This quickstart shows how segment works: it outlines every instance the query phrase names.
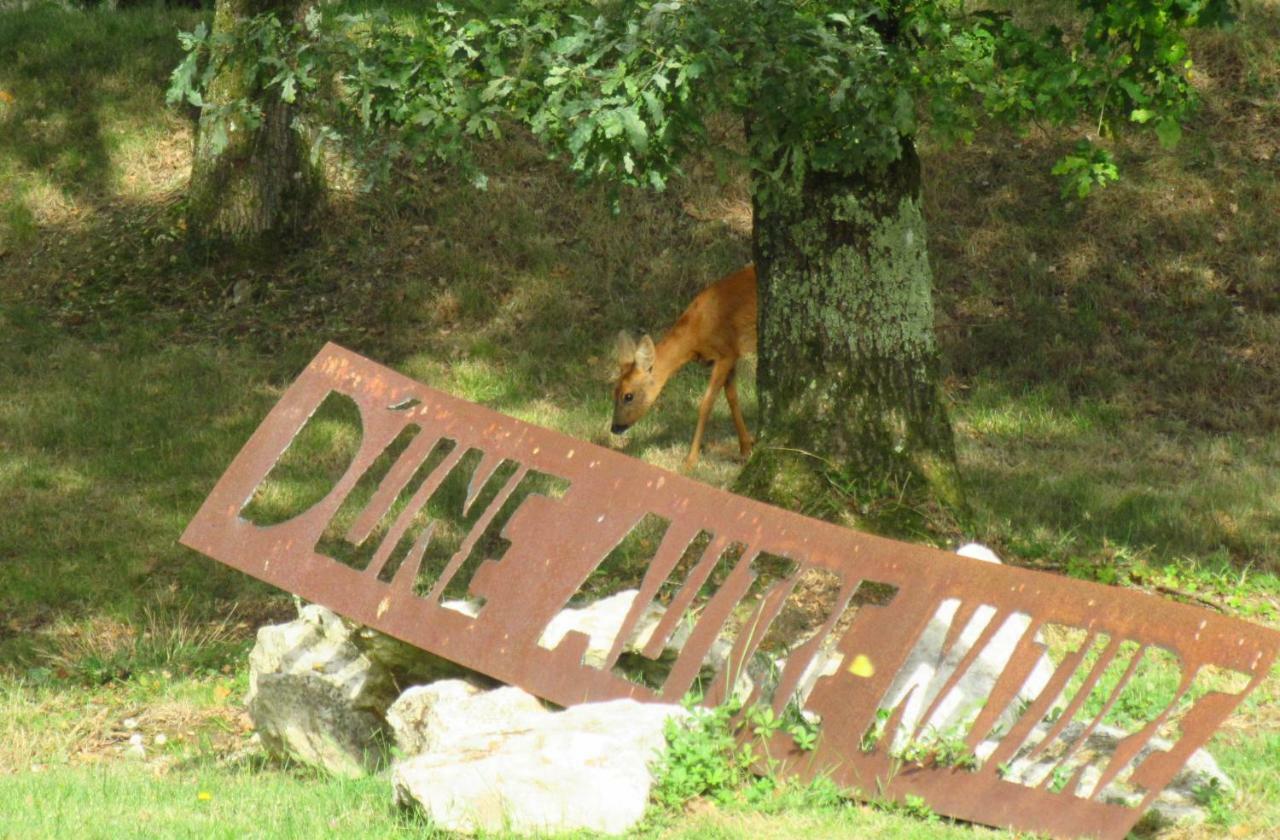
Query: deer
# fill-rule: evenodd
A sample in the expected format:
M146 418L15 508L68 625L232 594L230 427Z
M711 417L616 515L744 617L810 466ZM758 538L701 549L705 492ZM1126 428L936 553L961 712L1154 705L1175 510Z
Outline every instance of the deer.
M754 441L747 429L739 403L735 382L737 362L742 356L755 353L757 344L757 279L754 265L749 265L724 277L701 291L657 343L647 333L637 342L625 331L619 333L617 347L618 374L613 386L614 407L611 430L615 434L623 434L651 409L670 377L690 362L697 361L710 366L709 383L699 406L698 419L690 450L683 464L685 472L690 470L698 463L705 426L719 392L723 390L737 433L742 457L749 456Z

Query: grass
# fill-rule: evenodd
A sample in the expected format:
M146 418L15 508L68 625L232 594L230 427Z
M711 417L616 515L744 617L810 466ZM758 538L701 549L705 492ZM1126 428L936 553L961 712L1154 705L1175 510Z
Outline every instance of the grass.
M1236 569L1245 583L1255 572L1275 592L1275 559L1278 555L1275 502L1280 496L1280 441L1269 435L1229 432L1213 434L1168 430L1137 423L1113 403L1087 398L1073 400L1062 388L1050 385L1031 386L1014 400L991 383L974 383L960 418L963 461L978 511L978 531L991 534L995 544L1013 538L1008 551L1065 567L1087 553L1091 567L1113 565L1115 551L1128 554L1122 561L1163 567L1193 557L1202 571Z
M383 783L333 781L256 761L239 705L253 629L292 610L288 597L177 546L175 537L284 387L326 340L335 340L436 387L674 470L684 456L704 381L700 371L684 371L627 440L608 436L610 346L618 329L661 332L698 288L749 259L750 209L741 176L699 162L667 195L625 194L620 216L609 215L602 190L580 188L519 135L485 151L490 190L478 194L447 171L420 170L371 195L337 190L314 243L264 264L201 262L182 250L181 191L189 167L190 116L163 107L163 83L179 52L173 30L194 25L199 13L158 8L74 13L43 6L0 15L0 185L0 543L0 836L55 836L90 824L103 834L426 834L426 825L389 807ZM1064 205L1047 171L1073 136L988 134L966 149L924 148L927 208L946 381L973 518L946 540L981 539L1011 562L1212 603L1233 614L1280 626L1280 291L1277 286L1280 131L1280 4L1254 0L1233 32L1199 35L1196 54L1205 106L1173 152L1142 138L1113 141L1126 178L1085 204ZM803 802L763 813L705 804L651 829L663 837L828 836L944 837L975 831L898 811ZM1212 748L1243 794L1216 827L1171 836L1273 836L1280 823L1275 775L1280 680L1272 678L1232 719ZM696 478L724 487L740 465L726 409L717 406ZM1171 668L1153 656L1112 713L1116 724L1139 718L1168 693ZM323 462L303 458L284 496L259 500L279 515L322 485ZM122 758L131 733L149 745L145 763ZM757 416L750 369L741 384L749 423Z
M340 780L278 770L261 770L251 765L227 769L213 767L157 776L141 766L116 764L85 770L50 769L39 773L0 777L0 800L10 804L0 815L0 836L114 838L187 837L197 838L288 837L446 837L412 814L388 812L386 783L381 779Z
M199 15L189 10L151 10L145 13L118 14L103 8L69 14L52 3L18 11L0 11L0 51L5 69L0 74L0 135L0 209L0 245L31 242L40 224L54 217L82 215L107 196L149 195L158 187L180 183L172 166L156 165L190 141L176 130L185 122L180 115L163 113L163 90L150 82L165 77L180 55L173 29L193 26ZM131 48L123 53L115 47L124 42Z
M309 837L430 838L456 836L434 829L417 813L388 810L385 779L344 780L253 766L155 774L137 765L117 764L80 771L53 769L17 776L0 777L0 800L15 806L0 812L0 836L113 838L188 837L211 838L272 837ZM651 825L640 836L671 838L789 838L802 835L889 838L938 838L998 836L995 832L948 824L937 819L915 820L870 807L824 804L815 806L792 800L786 812L765 815L730 807L703 806L673 826ZM585 838L599 836L585 833L556 836Z

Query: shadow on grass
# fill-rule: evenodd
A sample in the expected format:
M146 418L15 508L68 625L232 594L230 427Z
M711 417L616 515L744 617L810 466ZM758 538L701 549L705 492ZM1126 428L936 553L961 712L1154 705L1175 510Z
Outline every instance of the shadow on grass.
M1247 177L1234 182L1235 196L1221 183L1225 173L1249 163L1236 157L1213 171L1195 171L1186 160L1196 154L1193 139L1170 160L1152 148L1130 152L1129 178L1092 198L1087 206L1065 207L1046 173L1063 147L1048 142L1005 147L997 156L989 146L950 152L934 160L937 167L974 172L984 195L936 179L930 198L938 297L944 316L939 333L951 372L960 379L994 373L1018 386L1062 385L1071 397L1108 398L1164 425L1257 433L1280 425L1280 355L1275 348L1280 291L1267 271L1280 240L1273 209L1280 194L1276 181Z
M959 379L991 373L1015 387L1061 385L1072 398L1107 399L1166 428L1192 427L1215 432L1268 433L1280 425L1280 289L1276 282L1280 236L1274 210L1280 198L1273 162L1280 153L1280 66L1273 60L1280 33L1280 7L1253 3L1240 8L1241 22L1234 30L1197 32L1192 44L1202 105L1175 150L1162 150L1150 134L1128 132L1112 141L1123 179L1082 203L1061 200L1049 170L1076 139L1067 135L991 133L972 146L929 154L926 191L945 359Z
M1051 450L1023 444L974 446L966 450L962 462L984 527L1011 549L1014 557L1038 558L1086 573L1079 560L1119 566L1141 561L1162 565L1193 559L1207 572L1247 568L1255 572L1280 573L1277 552L1280 546L1275 517L1265 513L1280 487L1273 468L1280 453L1274 446L1259 451L1253 464L1236 470L1217 462L1212 448L1194 443L1187 445L1178 463L1143 463L1143 458L1159 458L1158 447L1143 447L1120 458L1110 455L1115 446L1133 443L1136 436L1086 436L1063 442Z
M69 12L51 4L19 12L0 14L0 89L6 90L11 100L0 115L0 173L4 170L6 156L11 170L43 173L64 195L77 198L99 199L108 197L114 185L114 156L129 128L140 128L162 110L163 84L181 56L176 36L178 27L189 28L199 18L196 12L184 10L156 10L143 14L121 14L104 8Z
M1133 146L1126 149L1129 177L1080 206L1066 206L1046 172L1065 147L1040 139L998 141L935 155L931 163L943 171L972 171L984 197L935 175L929 193L942 351L957 398L956 414L972 501L988 528L1005 537L1014 556L1055 559L1081 552L1100 558L1115 548L1166 562L1181 557L1226 557L1237 566L1279 571L1280 533L1268 511L1280 487L1274 477L1280 453L1271 441L1280 420L1280 290L1263 272L1280 240L1273 218L1280 185L1260 177L1245 147L1204 136L1187 140L1175 153ZM1197 167L1205 143L1218 146L1214 168Z
M0 504L8 513L0 521L0 567L0 609L17 624L17 639L62 611L136 617L145 604L191 600L194 614L209 615L214 603L267 590L238 575L199 560L174 542L225 463L254 428L271 400L261 386L272 377L271 365L244 351L203 347L163 347L163 337L142 324L113 339L87 340L46 323L48 314L36 309L0 306L0 439L6 441L0 461Z

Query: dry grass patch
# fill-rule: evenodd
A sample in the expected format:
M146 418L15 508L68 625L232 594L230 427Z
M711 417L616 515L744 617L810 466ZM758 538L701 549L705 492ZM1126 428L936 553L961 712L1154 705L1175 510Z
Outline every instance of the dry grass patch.
M39 772L56 766L83 766L123 760L132 738L140 741L146 751L145 764L159 773L195 758L219 760L242 754L253 725L241 706L237 682L229 677L195 680L156 673L149 686L116 687L89 691L0 680L0 775Z

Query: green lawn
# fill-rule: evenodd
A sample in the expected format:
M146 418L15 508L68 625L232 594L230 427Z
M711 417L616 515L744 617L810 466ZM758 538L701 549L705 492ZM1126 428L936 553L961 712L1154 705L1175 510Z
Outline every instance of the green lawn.
M428 838L452 836L433 828L414 812L389 810L386 780L379 778L344 780L254 766L200 769L157 775L137 766L116 765L80 771L58 770L0 778L0 802L17 803L17 807L0 812L0 836L39 838L81 837L86 838L263 838ZM992 838L1011 835L943 823L935 817L920 820L853 805L813 806L794 804L779 813L760 813L707 805L673 822L652 822L640 836L695 840L748 837L793 838L804 834L823 837L850 836L873 838ZM598 836L579 833L556 836L566 839Z
M0 815L0 836L25 837L143 838L348 837L390 838L442 836L411 814L390 812L385 779L344 780L254 767L212 767L156 774L138 766L111 765L87 770L52 769L42 772L0 778L0 799L9 805Z
M384 780L341 782L260 761L239 710L253 629L291 612L290 598L178 546L175 540L213 484L287 384L325 341L335 340L433 386L566 433L608 445L610 339L620 329L662 331L699 287L748 260L750 215L742 178L700 161L665 195L625 193L619 216L609 214L603 189L582 189L519 135L483 152L491 186L480 194L446 171L421 170L374 194L337 190L312 247L282 252L271 265L196 261L181 248L181 190L189 164L190 116L163 107L163 82L180 55L173 32L198 20L191 11L67 12L48 8L0 13L0 107L0 836L102 836L426 835L422 822L392 809ZM1198 38L1204 108L1174 152L1139 141L1116 142L1126 178L1085 205L1064 205L1047 170L1074 137L987 135L967 149L925 148L926 196L947 390L973 513L970 522L943 522L922 538L949 545L978 538L1013 562L1213 603L1232 614L1280 627L1280 225L1276 224L1280 122L1280 4L1254 0L1236 30ZM812 802L763 812L707 806L655 819L648 832L665 837L952 836L987 833L900 812ZM1195 836L1274 836L1279 829L1280 679L1270 679L1211 747L1242 788L1242 800ZM684 371L624 446L626 453L675 470L689 444L703 373ZM696 478L724 487L739 466L728 414L717 406ZM145 734L150 758L133 763L122 756L132 732ZM756 418L752 375L742 385L749 424ZM1156 668L1138 683L1160 692L1169 675ZM250 292L239 304L230 292L239 282Z

